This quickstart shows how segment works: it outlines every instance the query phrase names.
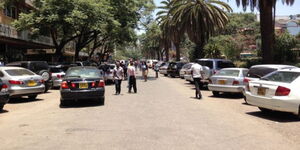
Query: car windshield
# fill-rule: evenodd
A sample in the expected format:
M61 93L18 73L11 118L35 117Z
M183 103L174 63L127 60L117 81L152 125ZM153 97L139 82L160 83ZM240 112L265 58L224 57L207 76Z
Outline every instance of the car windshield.
M300 72L293 72L281 71L277 71L279 72L275 72L268 75L262 78L262 80L273 81L277 82L290 83L292 82L300 76Z
M240 72L239 70L221 70L217 73L216 74L216 75L221 76L225 76L238 77Z
M234 67L234 64L230 61L217 61L217 68L229 68Z
M198 63L202 66L206 66L210 68L211 70L213 67L213 61L206 61L200 60Z
M68 70L66 74L66 77L73 77L88 78L97 78L101 77L100 70L92 68L72 68Z
M247 76L247 77L256 78L260 78L268 74L277 70L278 69L273 68L261 67L254 67L256 68L251 68L248 73Z
M34 73L28 70L24 69L11 69L7 70L4 70L11 76L27 76L36 75Z

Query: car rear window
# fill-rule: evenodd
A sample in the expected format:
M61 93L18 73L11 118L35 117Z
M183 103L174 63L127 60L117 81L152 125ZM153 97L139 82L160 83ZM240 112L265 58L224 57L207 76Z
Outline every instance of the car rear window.
M281 71L277 71L279 72L275 72L268 75L262 78L264 80L270 81L281 82L286 83L290 83L292 82L300 76L300 72L291 72Z
M64 69L60 68L50 68L50 71L53 73L57 73L64 72Z
M26 76L35 75L35 74L28 70L24 69L8 69L10 70L5 70L5 72L6 72L11 76Z
M73 77L88 78L97 78L101 77L101 75L100 70L92 68L72 68L68 70L66 74L66 77Z
M233 63L230 61L217 61L217 68L221 69L222 68L230 68L235 67Z
M221 76L227 76L234 77L238 77L240 72L239 70L221 70L217 73L216 74L216 75Z
M254 67L256 68L251 68L248 73L246 77L255 78L260 78L268 74L277 70L278 69L273 68L261 67Z
M201 60L197 62L202 66L206 66L210 68L211 70L213 67L213 61L207 61Z

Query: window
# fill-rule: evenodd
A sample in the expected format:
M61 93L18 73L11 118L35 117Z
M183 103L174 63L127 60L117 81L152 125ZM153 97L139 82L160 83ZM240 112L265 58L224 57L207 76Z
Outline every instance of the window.
M268 74L277 70L278 69L273 68L261 67L254 67L256 68L251 68L248 73L247 76L248 77L256 78L260 78Z
M101 77L100 70L92 68L72 68L68 70L66 74L66 77L73 77L88 78L99 78Z
M221 76L227 76L234 77L238 77L240 72L239 70L223 70L219 71L216 75Z
M262 80L273 81L277 82L290 83L292 82L300 76L300 72L290 72L278 71L273 73L272 73L268 75L267 76L262 78Z
M17 11L16 7L12 6L7 6L3 9L3 13L7 16L12 18L17 19Z
M2 71L0 71L0 77L4 77L4 75Z
M35 74L28 70L24 69L11 69L7 70L4 70L11 76L28 76L35 75Z
M234 67L234 64L232 62L228 61L217 61L217 68L221 69L224 68L229 68Z
M204 61L200 60L198 63L202 66L206 66L210 68L211 69L213 69L213 61Z

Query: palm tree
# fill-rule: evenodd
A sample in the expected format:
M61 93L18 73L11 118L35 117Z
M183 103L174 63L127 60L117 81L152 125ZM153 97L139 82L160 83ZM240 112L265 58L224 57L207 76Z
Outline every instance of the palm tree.
M231 12L232 10L230 6L224 2L217 0L173 0L171 3L172 8L170 9L170 13L173 14L172 18L172 22L179 28L183 30L188 36L190 40L196 44L194 56L195 58L199 58L203 57L203 47L210 37L214 35L224 28L228 21L228 17L226 12Z
M254 8L258 8L260 12L260 24L262 43L262 55L263 63L273 63L274 39L275 40L274 32L275 24L275 16L276 4L277 0L236 0L237 5L240 6L241 3L242 5L244 10L246 10L246 7L250 5L250 8L253 12ZM287 4L288 5L293 5L293 4L295 0L282 0L282 2Z
M164 47L166 52L167 62L169 59L169 48L170 48L172 43L173 43L176 49L176 61L180 61L180 47L181 37L183 33L183 30L177 26L172 22L173 14L171 14L170 10L172 6L171 5L171 0L167 0L160 3L164 5L163 6L158 8L162 9L157 13L158 18L157 19L160 25L162 32L162 38L164 41Z

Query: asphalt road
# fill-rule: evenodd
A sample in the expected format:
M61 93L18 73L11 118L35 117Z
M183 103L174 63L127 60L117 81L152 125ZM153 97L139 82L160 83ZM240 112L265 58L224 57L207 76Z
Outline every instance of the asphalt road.
M148 83L138 79L138 94L127 94L127 81L123 82L122 95L118 96L114 95L114 86L106 86L106 102L104 106L92 102L88 103L78 102L67 108L59 108L59 90L51 90L49 93L38 96L38 101L28 101L26 98L11 102L5 106L5 111L0 113L0 150L13 150L17 149L28 150L37 150L70 149L74 150L91 149L121 149L136 150L151 149L155 150L160 149L198 149L210 149L214 150L219 149L252 149L300 149L300 123L294 115L286 113L263 114L255 107L243 104L243 100L237 96L231 95L225 95L219 98L213 97L210 91L203 91L204 96L202 100L193 99L194 95L193 86L183 80L164 77L155 79L152 73Z

